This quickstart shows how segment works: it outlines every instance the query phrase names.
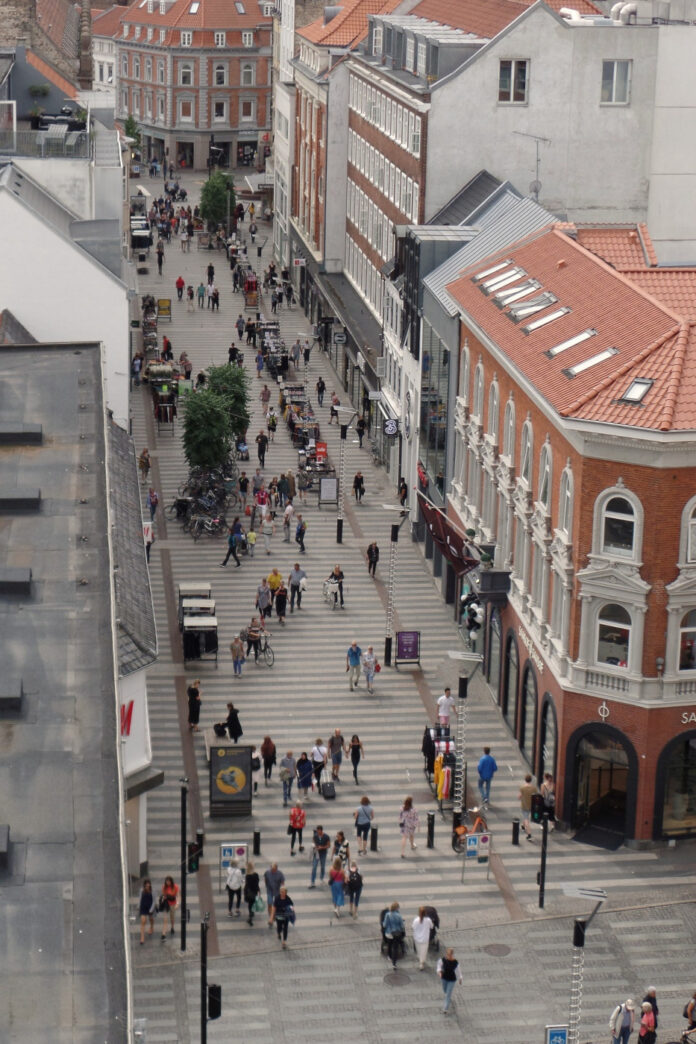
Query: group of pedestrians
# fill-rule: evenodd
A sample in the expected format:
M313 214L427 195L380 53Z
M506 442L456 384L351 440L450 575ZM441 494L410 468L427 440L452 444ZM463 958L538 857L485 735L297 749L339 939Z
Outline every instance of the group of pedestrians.
M349 691L353 691L359 687L361 671L364 675L368 694L374 694L374 682L375 674L381 670L381 666L377 660L372 645L368 645L365 653L354 638L346 653L346 672L349 676Z

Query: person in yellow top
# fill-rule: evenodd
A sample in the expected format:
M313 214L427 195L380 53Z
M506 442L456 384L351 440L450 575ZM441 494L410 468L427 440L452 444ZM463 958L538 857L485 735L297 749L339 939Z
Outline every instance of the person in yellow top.
M282 577L277 568L273 568L267 578L267 582L272 594L272 599L275 599L276 592L282 583Z

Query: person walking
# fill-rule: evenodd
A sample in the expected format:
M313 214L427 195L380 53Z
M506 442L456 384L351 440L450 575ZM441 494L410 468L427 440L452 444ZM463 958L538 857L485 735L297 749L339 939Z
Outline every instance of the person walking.
M337 407L340 406L340 400L337 395L336 391L332 391L330 410L329 426L333 423L335 417L338 425L338 418Z
M261 772L262 764L259 752L256 746L252 747L251 766L253 788L253 792L255 795L258 791L259 782L261 777Z
M345 609L343 589L344 574L341 568L340 564L336 564L326 580L335 586L333 593L334 601L333 609L337 609L339 597L341 609Z
M164 915L163 930L161 934L161 939L164 940L167 934L166 929L167 917L169 918L170 928L170 934L175 934L175 912L178 906L179 887L176 885L172 876L165 877L160 899L160 908Z
M357 419L356 426L356 432L358 436L359 444L359 448L362 449L363 440L366 429L366 423L364 418L361 414Z
M498 767L496 762L491 753L491 748L487 746L483 748L483 754L479 760L478 765L478 783L481 800L483 806L488 806L490 797L490 788L492 779Z
M266 577L263 577L260 585L257 589L256 606L258 608L262 621L271 615L272 603L272 593L267 581Z
M353 491L356 503L361 504L365 490L363 477L361 471L357 471L354 477L353 484Z
M255 661L258 665L258 659L260 648L260 640L261 634L264 629L262 623L257 616L253 616L247 629L247 639L246 658L248 658L250 652L253 647Z
M437 703L438 718L441 725L449 729L451 712L453 712L457 718L456 702L452 696L450 687L446 687L442 695L438 698Z
M257 447L257 452L260 465L262 469L265 467L265 458L268 446L268 437L261 429L255 440Z
M341 782L339 778L343 755L346 748L344 737L342 735L339 728L336 728L333 733L328 742L328 753L331 759L332 771L332 779L337 782Z
M348 894L349 902L349 911L352 918L357 920L358 916L358 910L363 884L363 879L357 863L352 859L345 874L346 890Z
M553 831L555 822L555 782L552 774L546 771L540 789L544 804L544 811L548 815L549 827Z
M323 402L326 386L323 377L319 377L319 379L316 384L317 399L319 407L323 407Z
M398 494L401 507L404 508L406 504L406 501L408 493L408 487L405 480L403 476L399 479Z
M294 507L291 499L287 499L283 515L283 542L290 543L290 534L294 512ZM281 475L281 479L278 486L283 479L283 478ZM282 492L281 494L281 501L282 499Z
M282 885L275 899L271 912L271 919L269 923L269 928L275 920L278 939L282 941L282 948L286 950L287 946L288 927L290 923L294 923L295 918L295 914L292 900L288 894L284 885Z
M141 477L141 481L146 482L149 474L151 466L151 460L148 448L146 446L138 457L138 465Z
M281 473L279 478L277 487L280 505L284 509L290 501L289 496L289 484L285 473ZM289 534L288 536L288 543L289 541Z
M374 694L374 677L379 665L376 659L372 645L369 645L362 658L362 668L365 675L367 690L370 695Z
M346 653L346 671L349 675L349 690L352 691L359 686L360 674L362 659L362 651L358 644L354 638Z
M613 1044L627 1044L634 1027L635 1007L633 999L629 998L623 1003L616 1006L609 1020L609 1027L612 1037Z
M252 525L255 518L255 511L258 510L263 521L267 513L269 505L269 494L265 486L265 483L262 482L260 487L255 494L255 506L252 512Z
M321 775L327 763L328 755L328 750L321 738L317 738L311 752L311 757L314 775L316 780L317 785L319 787Z
M264 772L264 781L266 786L270 785L272 774L272 769L276 762L276 747L269 735L265 736L260 749L261 756L263 760Z
M300 796L306 801L314 779L314 772L312 763L308 757L306 752L303 752L297 762L297 769L298 791Z
M140 932L140 945L145 945L145 930L147 922L149 921L149 926L148 935L152 935L154 931L154 921L156 910L156 902L153 894L151 880L148 878L144 878L139 900Z
M430 936L433 925L431 918L427 916L425 907L421 906L417 915L412 924L412 932L414 944L419 962L419 970L424 970L425 964L429 948Z
M658 1027L659 1008L657 1003L656 992L656 987L652 986L649 986L643 999L643 1003L650 1003L654 1018L654 1030L656 1031Z
M156 512L159 501L159 496L152 486L150 487L148 493L146 502L150 513L150 519L154 522Z
M520 808L522 815L522 826L525 831L528 842L532 840L530 821L532 804L532 797L538 793L537 788L533 782L533 778L531 774L527 773L521 786L519 792Z
M244 661L244 646L239 634L235 634L230 645L230 650L232 658L234 676L242 677L242 668Z
M226 729L230 739L236 744L243 735L243 730L240 721L238 712L233 703L228 702L227 707L228 713L224 723Z
M249 485L249 480L245 471L242 471L238 481L238 488L242 510L246 511Z
M401 851L401 858L406 859L405 852L407 839L409 841L411 849L414 850L418 847L415 842L415 834L419 825L419 817L417 812L413 806L413 800L411 796L407 796L404 801L399 817L399 825L402 836Z
M388 958L391 962L393 970L396 971L397 965L397 958L402 948L402 942L405 936L405 927L398 902L393 902L386 914L382 923L383 932L388 944Z
M247 923L252 927L254 916L254 905L258 896L260 895L260 886L259 875L255 870L253 862L249 861L247 864L244 882L244 901L247 905L248 911Z
M187 306L187 312L193 313L195 306L194 301L195 297L195 293L194 289L192 285L188 285L186 290Z
M453 949L451 947L446 950L445 956L439 959L437 967L437 973L441 980L444 997L443 1014L448 1016L453 991L456 983L463 984L463 979L460 967L458 962L455 958Z
M183 292L185 288L185 282L184 277L180 275L176 280L175 285L177 293L178 300L183 300Z
M204 305L206 293L205 288L205 284L201 281L198 286L196 293L198 304L198 308L200 309L204 308Z
M293 752L290 749L280 761L279 770L279 777L283 787L283 806L286 808L291 798L292 788L296 774L296 760L293 756Z
M325 874L326 856L331 844L329 836L324 832L323 826L318 825L313 833L313 854L311 878L309 889L314 889L316 885L317 868L320 870L320 883L323 883Z
M271 540L275 533L275 525L269 513L262 519L261 529L266 553L269 557L271 554Z
M238 334L238 339L240 343L243 339L245 328L245 322L243 316L239 314L238 318L235 322L235 326ZM200 293L200 287L199 290Z
M364 756L364 751L363 746L357 734L353 734L349 744L349 751L353 769L353 777L356 785L359 785L358 774L358 766L362 757Z
M368 547L366 553L366 558L368 565L368 575L371 575L374 580L377 565L379 560L379 549L375 540Z
M281 626L285 627L285 622L287 606L287 589L283 580L281 580L281 583L276 592L275 601L276 615Z
M233 525L228 531L227 543L228 547L227 553L225 559L220 563L222 567L226 567L230 557L234 558L237 568L241 565L236 549L236 546L239 536Z
M260 347L255 357L255 362L257 373L257 377L261 380L265 361L261 348ZM255 333L256 331L255 324L250 322L248 326L249 335L247 343L249 343L249 337L251 338L251 342L255 344Z
M201 703L200 680L194 680L187 690L188 710L188 722L189 730L195 732L199 731L199 723Z
M277 862L272 862L269 868L265 871L264 878L264 882L266 890L266 894L268 917L268 926L271 927L273 922L272 910L280 889L284 884L285 879L283 873L279 870Z
M354 813L354 818L358 842L358 854L367 855L367 844L368 836L374 815L374 811L367 795L363 795L357 808Z
M639 1040L644 1044L655 1044L656 1037L655 1026L655 1016L650 1001L644 1001L641 1006L641 1016L639 1034Z
M295 532L295 542L299 544L300 552L301 554L305 554L306 549L304 544L306 531L306 523L301 514L297 514L297 518ZM298 610L300 607L299 600L298 602Z
M304 581L306 580L306 572L300 567L299 563L295 563L288 577L288 584L290 591L290 613L294 614L295 601L297 601L298 612L301 608L302 593Z
M161 277L163 273L164 251L164 244L161 238L158 241L156 249L157 257L157 261L158 273Z
M331 890L333 909L337 919L341 914L341 910L345 904L344 887L345 879L343 865L341 858L337 856L334 860L329 875L329 882Z
M299 843L299 850L301 853L305 850L302 843L303 837L303 830L306 823L306 815L305 811L302 807L299 795L294 806L290 811L289 820L288 833L290 837L290 853L291 857L295 856L294 846L296 837Z
M226 882L226 887L228 899L228 915L230 918L234 916L233 906L236 898L236 916L240 917L240 911L242 888L244 881L244 876L240 868L236 859L232 859L227 869Z

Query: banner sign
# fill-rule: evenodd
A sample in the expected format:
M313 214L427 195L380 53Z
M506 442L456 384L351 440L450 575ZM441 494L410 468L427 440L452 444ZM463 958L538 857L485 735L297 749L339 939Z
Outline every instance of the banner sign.
M252 807L251 747L238 745L230 746L219 744L212 744L210 750L210 817L250 815Z

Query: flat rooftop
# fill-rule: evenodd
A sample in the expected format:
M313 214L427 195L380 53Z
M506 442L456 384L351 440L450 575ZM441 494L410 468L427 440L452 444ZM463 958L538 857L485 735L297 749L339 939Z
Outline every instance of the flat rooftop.
M0 417L4 434L0 449L0 494L19 489L41 490L40 507L0 514L0 569L32 570L29 593L0 593L1 693L22 682L23 710L0 712L0 821L11 829L10 863L0 873L0 1041L57 1044L114 1044L127 1041L128 996L121 838L119 826L119 784L117 710L112 632L102 381L99 345L13 345L0 347ZM7 443L7 425L42 425L42 441L24 445Z

